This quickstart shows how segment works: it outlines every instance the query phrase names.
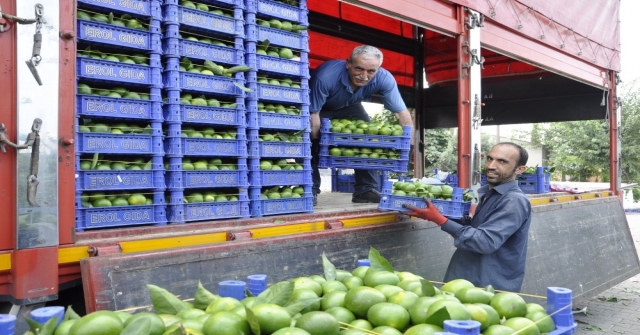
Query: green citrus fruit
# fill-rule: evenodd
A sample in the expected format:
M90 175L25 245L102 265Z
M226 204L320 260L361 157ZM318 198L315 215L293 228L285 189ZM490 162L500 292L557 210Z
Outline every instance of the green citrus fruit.
M180 318L175 315L169 314L158 314L158 316L162 319L164 323L166 328L170 327L172 325L180 322L181 320Z
M479 304L464 304L471 316L471 319L480 322L481 326L481 330L485 329L492 325L493 325L486 310L480 307Z
M387 271L374 271L373 269L369 269L366 274L364 280L364 284L370 287L374 287L382 284L395 285L399 283L399 278L395 273Z
M519 334L524 335L540 335L540 331L534 322L526 318L522 317L513 317L506 320L503 325L507 326L507 327L511 328Z
M371 306L367 313L367 318L374 327L383 326L388 326L402 331L408 327L410 320L410 315L404 307L391 303L383 302Z
M160 317L153 313L145 312L141 312L143 313L134 314L132 317L128 318L124 325L126 327L133 322L138 319L143 318L150 320L150 326L149 335L162 335L165 331L165 327L164 322Z
M323 289L321 285L319 283L312 279L308 277L299 277L293 280L294 286L294 290L297 289L307 289L311 290L315 292L317 296L319 296L323 294Z
M438 298L432 297L419 297L415 302L408 310L410 314L412 323L415 324L425 323L427 318L427 312L430 305L439 300Z
M332 307L324 311L334 316L339 322L348 323L353 322L351 321L357 320L355 316L352 312L347 309L343 307Z
M313 291L309 289L294 289L294 290L290 298L291 303L292 302L305 299L309 299L318 298L318 295ZM311 304L300 311L300 313L304 314L311 311L317 311L321 308L321 303L322 302L318 301Z
M115 312L109 311L96 311L76 320L76 321L70 328L68 332L69 335L112 335L119 334L123 330L124 326L119 316Z
M326 280L323 276L317 275L313 275L309 277L321 285L325 282L326 282Z
M326 310L332 307L344 307L345 303L344 301L346 292L342 291L333 291L324 295L323 298L320 302L320 310Z
M206 335L228 335L251 334L249 323L239 315L228 311L221 311L212 315L203 325L203 333Z
M464 305L456 301L446 299L442 299L435 302L429 306L427 313L427 317L426 322L432 324L443 327L445 320L470 320L471 316L469 312ZM448 314L448 318L442 318L440 313L437 313L445 307Z
M75 322L78 319L70 319L72 320L67 320L62 322L56 329L53 335L68 335L71 327Z
M368 266L360 266L352 271L352 275L358 277L362 279L365 277L366 273L370 267Z
M367 316L367 313L370 307L378 303L386 302L386 298L383 293L367 286L362 286L349 290L345 296L345 307L354 313L358 317L363 318Z
M256 299L256 297L247 297L243 299L242 298L241 302L243 305L249 308L251 308L252 307L254 302Z
M494 308L489 305L485 304L471 304L473 305L482 308L487 314L487 319L486 323L489 326L493 325L500 324L500 317L498 313ZM475 320L480 322L484 325L485 323L479 320ZM472 319L473 317L473 312L472 314ZM487 328L483 328L483 330L485 329Z
M473 288L464 288L459 290L455 293L455 297L459 299L463 303L476 303L489 304L494 295L494 293L489 292L484 290L484 289L472 287Z
M435 334L443 331L443 328L440 327L435 325L429 324L419 324L413 326L405 331L403 335L433 335Z
M324 296L325 295L333 291L340 291L347 292L348 290L347 288L342 282L334 280L335 281L328 281L324 283L321 285Z
M509 327L502 325L493 325L491 326L485 330L483 332L484 335L511 335L515 333L515 330Z
M282 328L272 334L273 335L310 335L308 332L302 329L293 327L285 327L287 328Z
M536 303L527 303L526 306L527 310L527 314L538 311L547 313L546 312L546 309L542 306Z
M475 287L474 284L464 279L454 279L444 284L441 289L442 291L451 293L455 295L457 291L462 289L465 288L471 288Z
M199 321L196 319L186 319L181 322L182 326L186 329L190 329L194 331L202 332L203 326L204 323Z
M295 324L295 327L300 328L306 331L311 335L337 335L340 331L340 325L337 319L332 315L325 312L316 311L307 313L298 318Z
M402 335L402 332L392 327L386 326L379 326L371 330L373 333L383 335Z
M363 279L357 276L351 276L344 278L341 282L348 288L346 289L350 289L364 285Z
M369 321L364 319L357 319L349 323L353 326L352 328L363 330L371 330L374 328L373 327Z
M404 272L398 272L397 274L400 280L400 281L409 280L418 280L422 278L410 272L402 271Z
M422 285L420 281L416 279L412 279L408 280L404 280L399 282L396 286L401 288L406 291L410 291L417 287L421 287Z
M545 312L539 311L535 311L531 313L528 313L525 317L530 320L536 323L540 333L547 333L551 332L556 329L555 323L551 317Z
M236 307L240 307L245 306L241 302L236 299L228 297L222 297L218 298L209 304L205 311L210 314L214 314L221 311L230 311L236 308Z
M348 328L343 330L338 334L343 335L367 335L371 334L364 331L346 327Z
M524 317L527 312L526 303L522 297L514 293L508 292L501 292L495 295L491 300L490 304L498 313L502 317L506 317L507 319L515 317Z
M384 284L376 286L373 288L377 290L384 294L386 298L388 298L395 293L404 291L402 288L394 285Z
M124 325L124 322L127 322L125 321L133 315L127 312L117 311L119 312L115 312L120 318Z
M251 308L260 326L261 334L269 335L282 328L290 326L291 322L291 317L285 308L274 304L261 304Z
M341 270L340 269L336 270L336 279L337 281L341 281L347 277L352 276L351 272L345 270Z
M408 291L404 291L402 292L398 292L388 297L387 302L402 306L403 307L408 310L412 306L413 306L418 299L419 299L418 295L412 292Z

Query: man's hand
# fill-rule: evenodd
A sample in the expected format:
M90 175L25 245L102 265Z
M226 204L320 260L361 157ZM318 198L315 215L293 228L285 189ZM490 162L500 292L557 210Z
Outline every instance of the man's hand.
M440 213L436 207L432 203L429 199L424 199L427 204L427 208L423 209L408 205L402 205L406 208L412 210L412 212L404 213L404 214L417 217L426 220L433 222L440 226L444 224L448 219Z
M405 109L405 110L395 113L395 116L398 120L400 125L405 126L410 126L414 128L415 128L409 111ZM410 143L413 143L413 134L415 133L415 129L413 129L412 132L412 138Z
M319 139L320 137L321 121L319 112L315 113L311 113L310 121L311 127L311 131L310 138L313 139Z

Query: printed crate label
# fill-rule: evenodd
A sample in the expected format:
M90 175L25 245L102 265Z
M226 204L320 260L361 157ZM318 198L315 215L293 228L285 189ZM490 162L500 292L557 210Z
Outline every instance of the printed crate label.
M78 20L79 26L79 38L93 41L108 44L146 50L151 50L149 33L135 29L127 28L83 20Z

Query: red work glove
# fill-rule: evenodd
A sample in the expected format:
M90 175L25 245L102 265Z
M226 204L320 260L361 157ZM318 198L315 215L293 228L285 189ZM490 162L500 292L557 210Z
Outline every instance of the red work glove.
M424 199L427 204L427 208L423 209L408 205L403 205L403 207L413 211L404 214L417 217L426 220L433 222L440 226L444 224L448 219L440 213L436 207L432 203L429 199Z

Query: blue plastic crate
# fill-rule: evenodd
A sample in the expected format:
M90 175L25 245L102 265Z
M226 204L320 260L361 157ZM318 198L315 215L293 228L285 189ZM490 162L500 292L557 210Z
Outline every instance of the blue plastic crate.
M240 158L235 161L233 170L182 170L182 158L178 157L174 158L169 158L169 162L167 175L167 187L171 189L198 188L229 187L249 187L248 174L248 170L246 158Z
M320 151L319 168L346 168L353 169L374 170L389 171L403 173L408 172L409 150L402 150L401 155L399 159L389 159L369 158L340 156L331 156L329 153L329 146L321 146Z
M312 185L312 170L310 162L310 159L303 159L301 165L303 170L260 170L260 159L256 158L249 158L249 182L252 187L287 185Z
M245 32L246 30L245 38L247 41L254 42L259 42L269 40L271 46L285 47L305 52L309 52L309 39L307 31L303 31L299 33L289 32L279 29L257 25L256 23L255 14L247 13L246 16Z
M343 174L342 169L337 169L333 168L332 171L332 188L331 192L336 192L353 193L355 189L355 174ZM378 171L378 185L377 190L382 193L383 182L388 179L388 171Z
M261 217L271 215L275 215L297 213L313 213L313 195L311 191L311 185L305 186L305 194L299 198L271 199L261 199L261 188L249 188L249 195L251 200L250 205L250 209L251 217Z
M182 71L164 71L163 76L163 83L166 88L179 89L198 92L240 96L244 96L244 92L233 83L236 82L242 85L244 82L244 77L243 73L236 73L235 78L231 78L215 75L214 76Z
M406 204L420 208L426 208L426 204L422 197L404 196L392 195L393 181L385 181L383 184L382 197L377 209L381 210L408 212L411 211L402 206ZM451 218L462 218L468 215L471 206L471 202L467 202L451 200L447 200L431 199L432 204L439 210L442 215ZM454 188L454 192L458 191L461 195L464 189Z
M452 187L458 187L458 176L455 174L450 174L446 176L445 183Z
M240 37L244 37L244 26L243 10L240 8L233 8L233 17L226 16L173 4L166 4L163 8L164 22L178 24L182 27L186 27L191 31L196 31L204 34L215 33L220 33Z
M77 20L78 28L78 40L94 43L106 44L120 48L126 48L140 50L157 53L162 53L162 49L160 27L160 20L151 20L150 31L145 31L117 26L105 23L101 23L93 21L83 20Z
M246 189L239 189L237 196L240 200L236 201L206 202L185 204L179 199L184 199L184 193L180 191L172 191L170 203L167 207L167 213L168 221L172 223L179 223L209 220L215 220L233 218L247 218L250 216L249 201Z
M163 154L162 136L146 135L126 135L102 133L77 133L77 144L76 151L79 153L100 153L131 154L142 155L149 154Z
M231 8L235 8L244 9L245 7L244 0L199 0L198 3L202 3L216 7ZM164 0L164 5L178 5L181 0Z
M399 150L406 150L410 149L412 132L412 126L403 126L403 136L372 135L364 134L357 134L335 133L331 132L331 120L323 117L322 121L320 145L349 146L375 148L385 148Z
M150 205L119 206L107 207L82 208L79 193L76 197L76 231L81 232L86 229L116 227L153 224L154 225L163 225L167 224L166 209L163 192L153 192L153 198L154 204Z
M148 119L161 121L163 117L162 114L162 103L149 100L141 100L121 98L114 98L103 96L76 94L76 114L91 117L101 117L129 119Z
M165 38L163 41L163 47L164 55L168 57L187 57L191 59L210 60L216 63L221 63L233 65L244 65L244 50L242 44L243 39L239 38L235 38L235 47L229 47L216 45L202 42L179 38Z
M181 105L167 105L163 106L165 121L170 122L174 122L191 123L213 125L222 125L243 127L246 125L245 110L241 108L231 108L213 107L190 105L183 104Z
M304 26L308 26L308 13L306 0L300 0L298 6L289 5L274 1L266 0L246 0L246 11L252 13L257 13L279 19L290 21Z
M76 186L76 190L90 191L103 190L107 191L114 190L151 189L149 188L161 189L165 189L164 170L138 170L134 171L124 170L109 170L103 171L87 170L87 171L77 171Z
M165 150L167 155L180 156L180 155L189 156L214 156L212 155L223 157L247 157L247 145L246 139L216 139L198 138L176 137L168 137L165 141Z
M248 123L248 127L255 128L267 129L298 130L309 129L310 125L308 115L297 115L261 112L247 112Z
M259 141L258 129L248 129L248 151L249 157L267 157L290 158L311 158L311 142L309 138L309 132L302 134L302 142L263 141Z
M78 0L78 4L80 4L82 8L101 9L106 9L112 11L129 14L139 17L152 17L159 20L162 18L161 9L162 0L128 0L124 1L120 0Z
M518 181L519 188L526 194L542 194L550 192L550 174L544 174L544 167L538 167L538 174L521 174L516 176L516 180Z
M256 42L246 42L246 64L253 69L258 71L270 73L294 76L298 77L309 78L309 67L308 52L300 52L300 60L280 58L274 56L262 55L256 53Z
M120 62L102 60L86 57L77 57L77 77L94 80L98 80L102 82L110 82L125 83L143 85L152 85L162 88L162 69L143 65L131 64Z

